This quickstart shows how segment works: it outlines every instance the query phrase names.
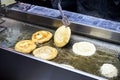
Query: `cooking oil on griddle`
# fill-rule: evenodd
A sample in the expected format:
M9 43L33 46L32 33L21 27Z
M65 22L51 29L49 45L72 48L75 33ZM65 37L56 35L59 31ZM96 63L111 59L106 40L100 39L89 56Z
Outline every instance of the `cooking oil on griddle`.
M92 56L86 57L82 56L78 56L73 53L72 49L72 45L76 42L75 39L71 38L71 39L69 43L69 44L62 48L58 48L56 47L58 50L58 54L57 58L56 58L52 60L51 61L62 64L68 64L79 70L81 70L95 75L105 77L101 75L99 69L100 71L100 67L105 63L109 63L112 64L117 67L119 73L120 71L120 62L117 55L118 55L118 52L117 52L113 50L109 50L106 48L102 46L99 46L95 44L95 45L97 49L96 53ZM32 25L22 24L18 22L19 23L12 21L12 24L14 24L10 26L11 23L10 23L6 21L7 24L3 26L9 26L6 28L8 28L12 31L6 33L6 30L1 33L0 34L0 46L2 46L8 48L12 48L14 51L14 45L19 41L27 39L31 39L32 34L37 31L42 30L48 30L53 33L54 33L54 30L48 29L43 27L39 27L39 28ZM46 45L50 46L55 47L53 41L53 39L50 40L50 41L43 44L39 44L38 47ZM110 79L113 80L120 80L120 75L118 72L118 76L116 78ZM103 51L101 49L107 49ZM74 35L75 34L71 35L74 36ZM7 35L9 34L10 36ZM79 41L81 41L80 39ZM80 35L79 36L80 38Z

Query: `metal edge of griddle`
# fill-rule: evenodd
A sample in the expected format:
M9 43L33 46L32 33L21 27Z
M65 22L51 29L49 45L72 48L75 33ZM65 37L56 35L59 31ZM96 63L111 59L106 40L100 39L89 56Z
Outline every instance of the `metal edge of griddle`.
M88 25L84 24L80 24L72 23L72 21L70 26L72 31L72 32L83 35L90 37L92 37L106 41L118 44L120 44L120 32L110 30L98 27ZM53 18L49 17L47 17L35 14L30 13L23 11L11 10L13 9L7 8L6 18L7 17L12 18L18 20L34 24L48 27L52 28L56 28L55 29L60 26L62 25L62 23L60 19Z
M13 50L14 49L8 48L6 48L0 47L0 51L1 50L9 51L16 54L17 55L18 55L29 58L39 61L46 64L47 65L51 65L62 69L67 70L71 72L74 72L81 75L85 76L89 78L92 78L98 80L109 80L106 78L100 77L86 72L72 68L66 67L61 65L54 62L49 61L38 58L27 54L22 54L18 52Z

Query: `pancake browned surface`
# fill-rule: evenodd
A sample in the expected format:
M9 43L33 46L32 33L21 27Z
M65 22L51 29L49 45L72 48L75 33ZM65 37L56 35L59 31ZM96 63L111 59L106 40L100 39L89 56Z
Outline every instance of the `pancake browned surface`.
M52 33L48 31L42 30L41 31L35 32L32 36L32 40L37 43L43 43L49 41L52 37Z
M64 26L59 27L56 31L54 37L54 42L57 47L63 47L69 42L71 34L71 29L70 28L63 25Z
M33 55L36 57L48 60L54 59L57 55L58 53L57 49L50 46L43 46L39 48L38 48L33 51Z
M23 53L29 53L35 49L36 48L36 44L31 40L24 40L17 42L15 46L15 50Z

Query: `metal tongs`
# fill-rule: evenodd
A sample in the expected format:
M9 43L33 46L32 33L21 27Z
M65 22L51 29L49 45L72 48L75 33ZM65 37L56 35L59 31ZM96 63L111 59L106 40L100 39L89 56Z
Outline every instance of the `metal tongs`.
M70 25L70 21L68 20L67 16L65 16L62 10L61 4L61 0L59 0L58 4L58 8L62 17L62 23L66 26Z

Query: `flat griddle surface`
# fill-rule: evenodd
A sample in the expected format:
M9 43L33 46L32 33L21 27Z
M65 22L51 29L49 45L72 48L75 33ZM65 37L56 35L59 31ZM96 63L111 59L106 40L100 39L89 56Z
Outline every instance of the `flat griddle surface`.
M120 72L120 62L118 58L118 54L120 53L120 45L110 43L95 39L86 37L85 36L77 35L72 33L72 36L69 43L66 46L62 48L58 48L54 46L54 43L52 38L49 42L43 44L39 44L38 47L40 47L46 45L48 45L57 48L58 52L58 57L52 60L51 61L62 64L67 64L72 66L77 69L93 74L98 76L102 76L99 71L100 67L105 63L109 63L115 65L117 67L118 71ZM14 50L14 47L17 42L23 40L27 39L31 39L32 34L37 31L42 30L47 30L53 33L54 34L55 29L46 28L46 26L38 26L25 23L18 21L16 21L11 19L3 18L7 21L0 26L8 27L7 28L7 29L0 33L0 45L1 47L10 48ZM75 42L79 42L81 41L87 41L92 43L95 44L95 45L97 49L96 53L92 56L88 57L79 56L75 55L73 51L72 50L72 46ZM118 74L118 77L111 79L114 80L120 80L120 74L119 72ZM32 55L32 54L33 53L29 54ZM23 54L22 52L21 54ZM46 23L47 25L47 22Z

